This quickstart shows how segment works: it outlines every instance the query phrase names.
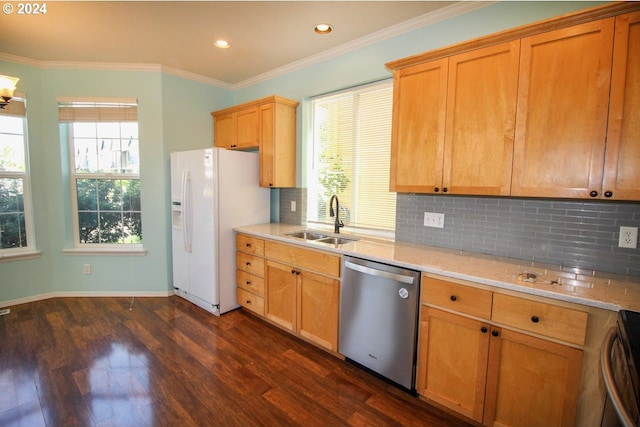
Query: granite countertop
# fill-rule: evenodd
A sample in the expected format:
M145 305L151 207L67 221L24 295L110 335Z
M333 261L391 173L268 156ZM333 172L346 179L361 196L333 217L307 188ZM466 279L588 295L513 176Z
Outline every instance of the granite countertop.
M260 237L372 260L477 283L495 288L504 289L615 311L626 309L640 312L640 277L630 277L592 271L580 270L545 264L538 264L515 259L441 248L358 235L343 231L339 236L358 240L339 245L321 243L290 237L286 233L308 229L303 225L273 223L239 227L234 227L236 231ZM518 274L527 272L537 275L535 282L525 282L518 279ZM323 230L322 234L333 235L333 233Z

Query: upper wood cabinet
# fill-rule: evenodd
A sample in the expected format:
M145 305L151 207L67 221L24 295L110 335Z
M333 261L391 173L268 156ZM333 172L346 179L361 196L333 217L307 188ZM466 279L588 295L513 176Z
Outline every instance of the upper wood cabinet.
M640 60L635 53L640 49L639 2L617 2L516 28L385 64L394 74L394 99L390 191L404 192L575 198L601 198L640 201Z
M394 96L392 120L392 132L390 178L390 191L429 193L442 186L442 173L444 146L444 137L448 59L445 59L402 69L394 73Z
M229 149L245 149L258 148L260 159L260 186L269 188L288 187L295 187L296 183L296 110L298 102L276 96L272 96L210 113L214 121L214 146Z
M494 195L507 195L510 190L519 52L519 41L514 41L399 70L394 74L394 122L391 155L391 191Z
M261 140L259 153L260 159L260 186L265 187L296 187L296 112L297 102L276 98L274 101L260 106L259 113L260 120Z
M518 91L518 108L516 122L516 137L514 155L514 169L511 194L515 196L563 197L580 198L596 197L601 193L606 136L614 26L614 18L610 18L521 39L521 67Z
M601 193L606 197L610 194L613 199L626 200L640 200L640 54L640 12L635 12L616 17L611 84L611 94L609 106L609 115L603 184Z
M259 116L257 107L251 107L220 115L214 116L214 146L219 148L238 149L257 148L259 145Z
M448 86L443 177L443 191L455 194L499 195L508 195L510 191L513 149L514 127L519 60L520 41L514 41L453 56L449 60L449 82Z

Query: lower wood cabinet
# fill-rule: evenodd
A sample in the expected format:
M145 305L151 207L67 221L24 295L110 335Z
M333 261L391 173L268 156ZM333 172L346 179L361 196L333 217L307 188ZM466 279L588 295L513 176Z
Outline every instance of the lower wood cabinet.
M267 239L258 241L245 235L238 234L236 240L238 303L275 324L323 348L336 352L338 348L338 326L340 283L340 256L327 252L305 248L273 241Z
M582 365L583 350L573 345L565 344L544 333L556 334L557 329L551 325L559 319L572 319L572 323L564 326L566 335L572 340L585 343L587 313L546 303L508 296L511 300L502 300L505 295L452 283L447 296L446 281L424 276L422 282L417 381L417 390L420 395L486 426L512 426L527 427L574 426ZM502 313L504 305L495 305L495 298L527 308L520 308L517 316ZM532 325L502 323L514 318L517 323L524 315ZM473 313L486 312L487 304L492 315L484 320ZM533 328L536 336L524 333ZM438 300L442 306L433 306Z

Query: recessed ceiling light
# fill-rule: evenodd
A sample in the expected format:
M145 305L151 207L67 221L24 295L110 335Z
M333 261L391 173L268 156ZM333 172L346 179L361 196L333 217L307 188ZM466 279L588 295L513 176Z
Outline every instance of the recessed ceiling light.
M225 40L219 39L221 40L216 40L214 44L215 44L216 47L223 49L229 48L230 46L229 42Z
M318 24L314 27L314 31L319 34L328 34L333 31L331 30L333 29L331 25L329 24Z

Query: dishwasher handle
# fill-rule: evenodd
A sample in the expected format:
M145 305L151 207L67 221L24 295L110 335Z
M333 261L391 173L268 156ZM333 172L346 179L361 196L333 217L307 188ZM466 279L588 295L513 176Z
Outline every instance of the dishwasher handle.
M615 383L611 361L611 354L615 340L617 336L617 329L615 326L610 329L605 338L601 350L601 368L607 393L621 422L624 427L635 427L636 425L624 407L620 393Z
M389 272L365 266L348 261L344 261L344 267L366 274L377 277L380 277L388 279L407 284L414 284L415 278L411 276L408 276L396 273Z

